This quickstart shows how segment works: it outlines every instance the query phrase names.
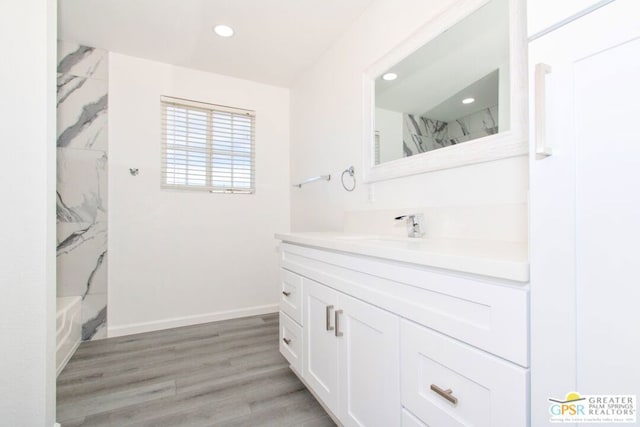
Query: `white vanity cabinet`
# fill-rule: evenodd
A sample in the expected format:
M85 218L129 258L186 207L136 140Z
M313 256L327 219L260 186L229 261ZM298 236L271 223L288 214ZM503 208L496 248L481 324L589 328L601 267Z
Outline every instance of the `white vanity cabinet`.
M303 363L303 375L306 382L313 390L317 396L332 412L337 413L338 395L338 343L332 318L337 302L337 292L325 286L307 279L302 302L305 308L305 325L304 329L305 337L304 347L305 355Z
M401 403L400 390L400 355L399 346L400 342L399 317L386 311L346 295L339 295L337 317L339 332L338 360L339 374L339 419L347 426L399 425Z
M281 244L281 267L285 281L299 283L302 290L301 318L302 344L302 365L288 346L283 352L296 372L315 395L341 424L347 426L439 426L478 426L507 427L528 426L528 335L528 285L502 280L470 275L340 251L286 243ZM289 315L281 313L288 325L294 323Z
M399 317L311 280L305 279L303 298L306 312L304 332L305 336L305 357L303 363L303 378L323 402L346 426L399 425L400 414L399 335Z

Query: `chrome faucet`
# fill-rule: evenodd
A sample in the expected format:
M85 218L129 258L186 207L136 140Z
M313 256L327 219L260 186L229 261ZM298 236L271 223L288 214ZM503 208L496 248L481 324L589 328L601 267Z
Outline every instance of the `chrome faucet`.
M402 220L406 219L408 237L412 238L416 238L423 237L425 233L423 232L425 218L423 214L410 214L396 217L395 220Z

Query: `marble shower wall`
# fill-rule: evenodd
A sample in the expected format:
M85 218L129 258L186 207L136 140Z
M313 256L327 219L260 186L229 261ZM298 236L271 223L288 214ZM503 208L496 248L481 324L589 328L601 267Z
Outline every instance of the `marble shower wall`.
M58 41L57 130L57 296L82 296L82 340L88 340L106 337L107 307L107 148L108 52L74 43Z
M493 106L449 122L446 122L412 114L403 114L403 155L406 157L440 148L446 147L497 133L498 129L498 106Z
M405 113L403 116L403 155L406 157L444 147L451 145L447 136L447 123L442 121L427 118L412 114Z
M498 132L498 106L493 106L455 120L448 123L448 136L449 140L456 144L494 134Z

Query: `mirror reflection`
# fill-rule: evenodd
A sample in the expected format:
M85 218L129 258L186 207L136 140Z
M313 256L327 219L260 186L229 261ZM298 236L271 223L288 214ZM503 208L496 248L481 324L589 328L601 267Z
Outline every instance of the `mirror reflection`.
M509 21L507 0L492 0L485 5L389 69L375 80L375 165L462 143L509 130Z

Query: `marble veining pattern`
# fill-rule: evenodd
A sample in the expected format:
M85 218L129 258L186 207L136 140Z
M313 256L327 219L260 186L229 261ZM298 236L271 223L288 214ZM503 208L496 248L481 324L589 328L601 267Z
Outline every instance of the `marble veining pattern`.
M62 147L82 148L102 150L107 151L107 127L108 81L75 76L61 75L58 78L58 123L57 146Z
M448 136L452 143L460 143L485 136L498 133L498 107L494 106L469 115L456 120L448 124Z
M407 113L403 114L403 155L406 157L457 144L497 133L498 129L498 107L494 106L448 122Z
M403 145L404 156L406 157L444 147L449 145L447 137L447 123L445 122L424 117L418 117L413 114L404 114Z
M81 296L82 340L88 340L106 337L107 307L107 265L108 261L107 242L107 150L108 146L107 129L108 85L107 51L67 42L58 42L57 155L57 296Z
M80 45L74 42L58 41L58 59L57 72L60 74L84 77L89 77L102 80L108 80L108 53L106 50Z

